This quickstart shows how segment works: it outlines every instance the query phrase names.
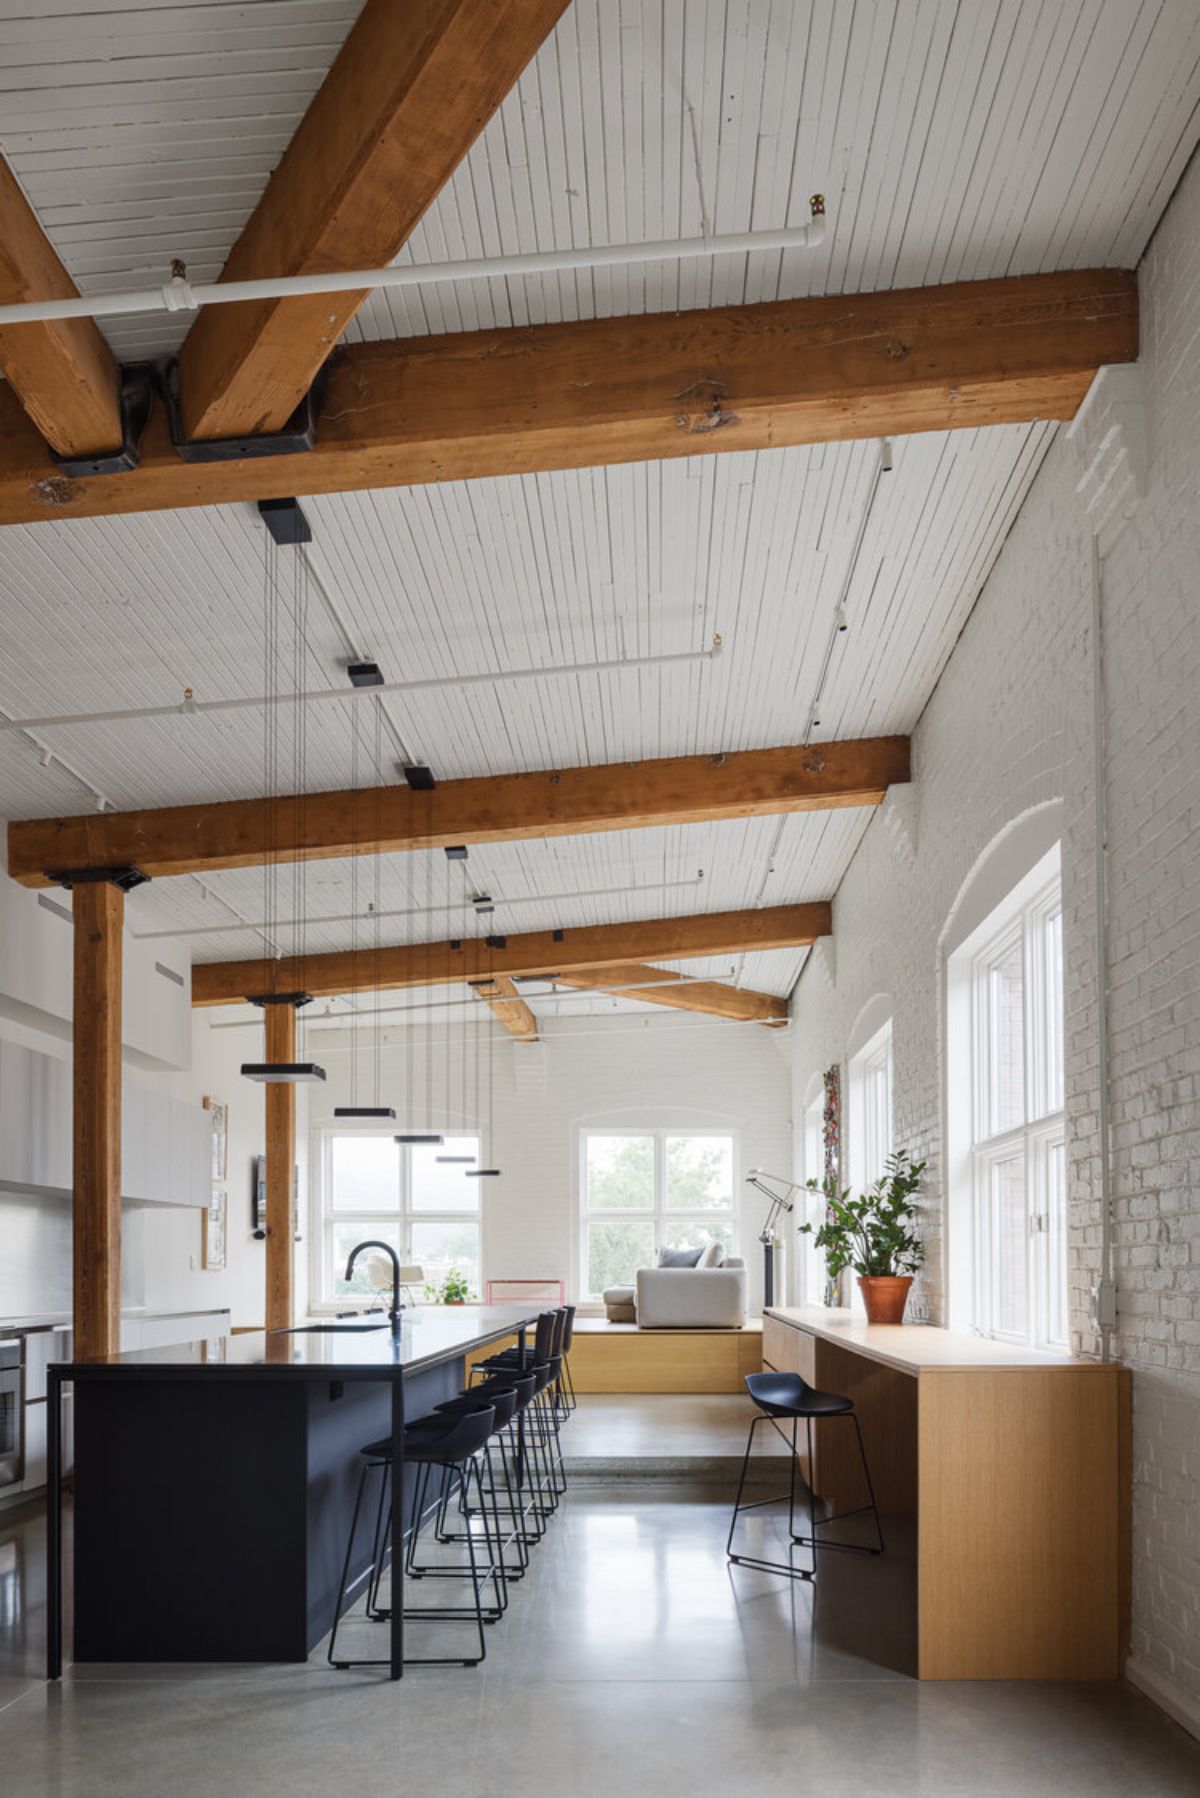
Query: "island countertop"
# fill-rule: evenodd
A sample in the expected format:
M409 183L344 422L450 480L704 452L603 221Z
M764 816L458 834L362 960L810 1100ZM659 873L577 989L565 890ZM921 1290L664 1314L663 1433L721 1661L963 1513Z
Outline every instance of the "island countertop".
M418 1306L405 1311L399 1338L394 1338L386 1316L361 1322L311 1317L289 1330L264 1331L136 1349L94 1359L51 1364L51 1371L60 1379L126 1378L131 1380L246 1379L318 1380L328 1378L386 1379L405 1376L464 1356L533 1324L544 1306L510 1304L451 1307Z
M458 1395L474 1352L513 1337L535 1323L544 1305L509 1304L407 1309L396 1338L386 1315L361 1319L311 1318L289 1329L139 1348L89 1360L52 1363L48 1371L48 1442L47 1673L57 1679L62 1669L62 1397L73 1384L75 1461L74 1648L77 1661L305 1661L348 1597L341 1571L357 1502L364 1444L390 1437L393 1487L412 1493L412 1471L405 1466L405 1422ZM403 1603L394 1604L381 1660L395 1679L403 1672ZM402 1581L406 1503L392 1504L390 1535L394 1592ZM170 1565L170 1580L150 1579L147 1567Z

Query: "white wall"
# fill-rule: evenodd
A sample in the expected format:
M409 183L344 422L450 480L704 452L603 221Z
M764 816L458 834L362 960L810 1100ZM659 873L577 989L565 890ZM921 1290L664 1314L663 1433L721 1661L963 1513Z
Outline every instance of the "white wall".
M124 1205L122 1209L122 1306L157 1310L229 1308L234 1323L261 1324L264 1304L264 1244L253 1239L250 1201L251 1163L265 1143L264 1088L240 1077L240 1062L258 1057L261 1033L215 1028L221 1014L191 1011L189 959L176 943L141 945L126 933L123 992L125 1074L130 1083L197 1104L211 1093L229 1104L229 1223L227 1269L212 1272L202 1268L200 1212L193 1207ZM37 897L0 874L0 1037L68 1061L71 1053L71 922L36 903ZM69 1198L0 1190L0 1316L71 1310L71 1211ZM301 1170L301 1217L306 1219L307 1130L304 1088L298 1089L297 1157ZM307 1258L303 1245L296 1245L297 1312L307 1305ZM189 982L182 988L156 970L156 961L181 971ZM50 894L60 907L69 896Z
M221 1028L224 1012L202 1010L193 1013L191 1069L187 1072L163 1077L170 1094L200 1103L206 1095L224 1100L229 1108L227 1269L207 1271L201 1265L200 1219L197 1215L163 1209L142 1212L148 1309L229 1308L234 1325L262 1325L265 1299L265 1242L254 1240L251 1201L253 1161L265 1148L265 1087L240 1075L241 1062L262 1059L262 1031ZM308 1087L297 1087L297 1161L300 1168L300 1216L307 1235ZM295 1313L302 1316L307 1306L307 1256L303 1242L295 1245Z
M485 1278L562 1277L574 1291L575 1227L579 1201L578 1139L585 1125L722 1128L739 1134L742 1170L757 1164L786 1172L791 1151L786 1033L718 1021L628 1016L582 1017L548 1023L537 1045L517 1044L496 1025L495 1074L495 1154L503 1178L481 1183ZM464 1103L457 1074L460 1050L451 1055L451 1109L445 1105L443 1032L435 1026L431 1100L427 1101L425 1031L413 1032L416 1127L481 1127L471 1078ZM310 1119L314 1134L338 1104L349 1103L349 1047L346 1032L319 1030L310 1035L311 1050L328 1069L328 1085L311 1090ZM741 1246L750 1271L752 1310L761 1308L761 1253L755 1240L766 1202L747 1192L742 1215ZM401 1106L405 1096L406 1047L393 1031L384 1034L382 1102Z
M1103 540L1110 921L1108 978L1119 1323L1113 1351L1134 1368L1134 1677L1192 1727L1200 1729L1200 1203L1200 637L1200 436L1195 427L1200 386L1200 167L1191 167L1141 268L1142 344L1152 450L1147 494L1131 521ZM942 1175L945 1075L943 951L960 892L991 846L1040 807L1062 801L1072 1336L1082 1353L1098 1349L1087 1296L1099 1273L1098 1064L1090 653L1091 533L1078 496L1080 453L1060 432L914 737L914 792L887 803L872 823L834 904L834 957L812 957L794 998L793 1111L798 1121L812 1075L844 1055L855 1018L880 991L894 995L894 1141L928 1159L927 1264L917 1294L939 1322L946 1317L945 1209Z

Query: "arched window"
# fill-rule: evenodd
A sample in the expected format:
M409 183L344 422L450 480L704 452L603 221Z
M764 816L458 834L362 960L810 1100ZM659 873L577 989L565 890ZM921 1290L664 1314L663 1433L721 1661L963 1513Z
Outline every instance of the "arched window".
M879 995L863 1008L849 1036L847 1111L847 1152L843 1182L856 1192L865 1192L884 1174L886 1161L893 1149L892 1102L892 1001L889 995ZM856 1280L847 1282L847 1296L852 1309L864 1310Z
M1030 863L1029 856L1055 817L1034 819L1034 828L1006 842L980 871L976 895L960 908L960 923L947 958L947 1096L951 1323L994 1337L1050 1349L1068 1344L1066 1161L1064 1108L1063 945L1060 855L1057 841ZM1023 861L1025 869L997 902L995 894L1006 863L1010 877Z

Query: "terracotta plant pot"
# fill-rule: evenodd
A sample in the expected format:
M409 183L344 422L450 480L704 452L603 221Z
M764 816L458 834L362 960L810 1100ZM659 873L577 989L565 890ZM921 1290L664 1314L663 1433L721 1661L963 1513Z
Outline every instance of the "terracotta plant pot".
M909 1291L913 1280L913 1276L858 1276L858 1285L864 1301L868 1322L876 1324L902 1324Z

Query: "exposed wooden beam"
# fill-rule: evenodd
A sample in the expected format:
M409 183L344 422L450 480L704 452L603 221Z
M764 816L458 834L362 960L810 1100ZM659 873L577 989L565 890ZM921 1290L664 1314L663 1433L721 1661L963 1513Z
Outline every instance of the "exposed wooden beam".
M471 982L474 992L487 1003L494 1014L515 1039L528 1042L536 1042L538 1033L536 1018L528 1005L520 996L510 976L494 976L489 979Z
M831 909L828 901L526 934L496 940L470 939L399 946L312 955L299 959L235 961L192 966L192 1002L198 1006L224 1005L271 992L305 991L316 997L455 982L473 982L504 977L562 975L564 971L806 945L831 932Z
M788 1024L788 999L711 981L681 981L672 985L670 971L643 964L628 964L597 970L579 969L558 973L559 984L577 990L600 990L613 996L738 1021L756 1022L775 1028Z
M266 1235L265 1266L265 1323L267 1330L289 1328L293 1322L295 1115L295 1088L290 1082L265 1085ZM265 1060L277 1063L293 1062L296 1056L296 1012L290 1004L278 1004L264 1008Z
M260 799L9 823L8 872L25 886L47 886L54 870L130 865L153 877L261 866L273 855L289 861L596 833L608 830L878 804L890 785L909 780L909 739L891 737L448 781L424 792L402 786L269 800Z
M0 394L0 524L423 483L1073 416L1099 366L1136 359L1138 344L1137 278L1129 271L1092 270L1005 278L919 289L484 331L344 347L331 361L312 453L206 464L180 462L158 406L145 433L139 469L117 476L67 482L57 473L20 408Z
M225 264L221 279L240 280L385 266L392 261L566 7L562 0L368 0ZM206 308L194 323L180 355L181 400L188 438L236 437L282 428L367 295L360 291Z
M12 394L42 438L59 454L83 457L118 448L122 440L118 368L113 354L93 319L0 326L0 365ZM78 290L43 231L8 163L0 156L0 305L77 297Z
M73 1127L73 1324L75 1357L84 1360L119 1352L120 1346L121 1155L122 1095L122 966L124 893L110 884L83 884L74 890Z

